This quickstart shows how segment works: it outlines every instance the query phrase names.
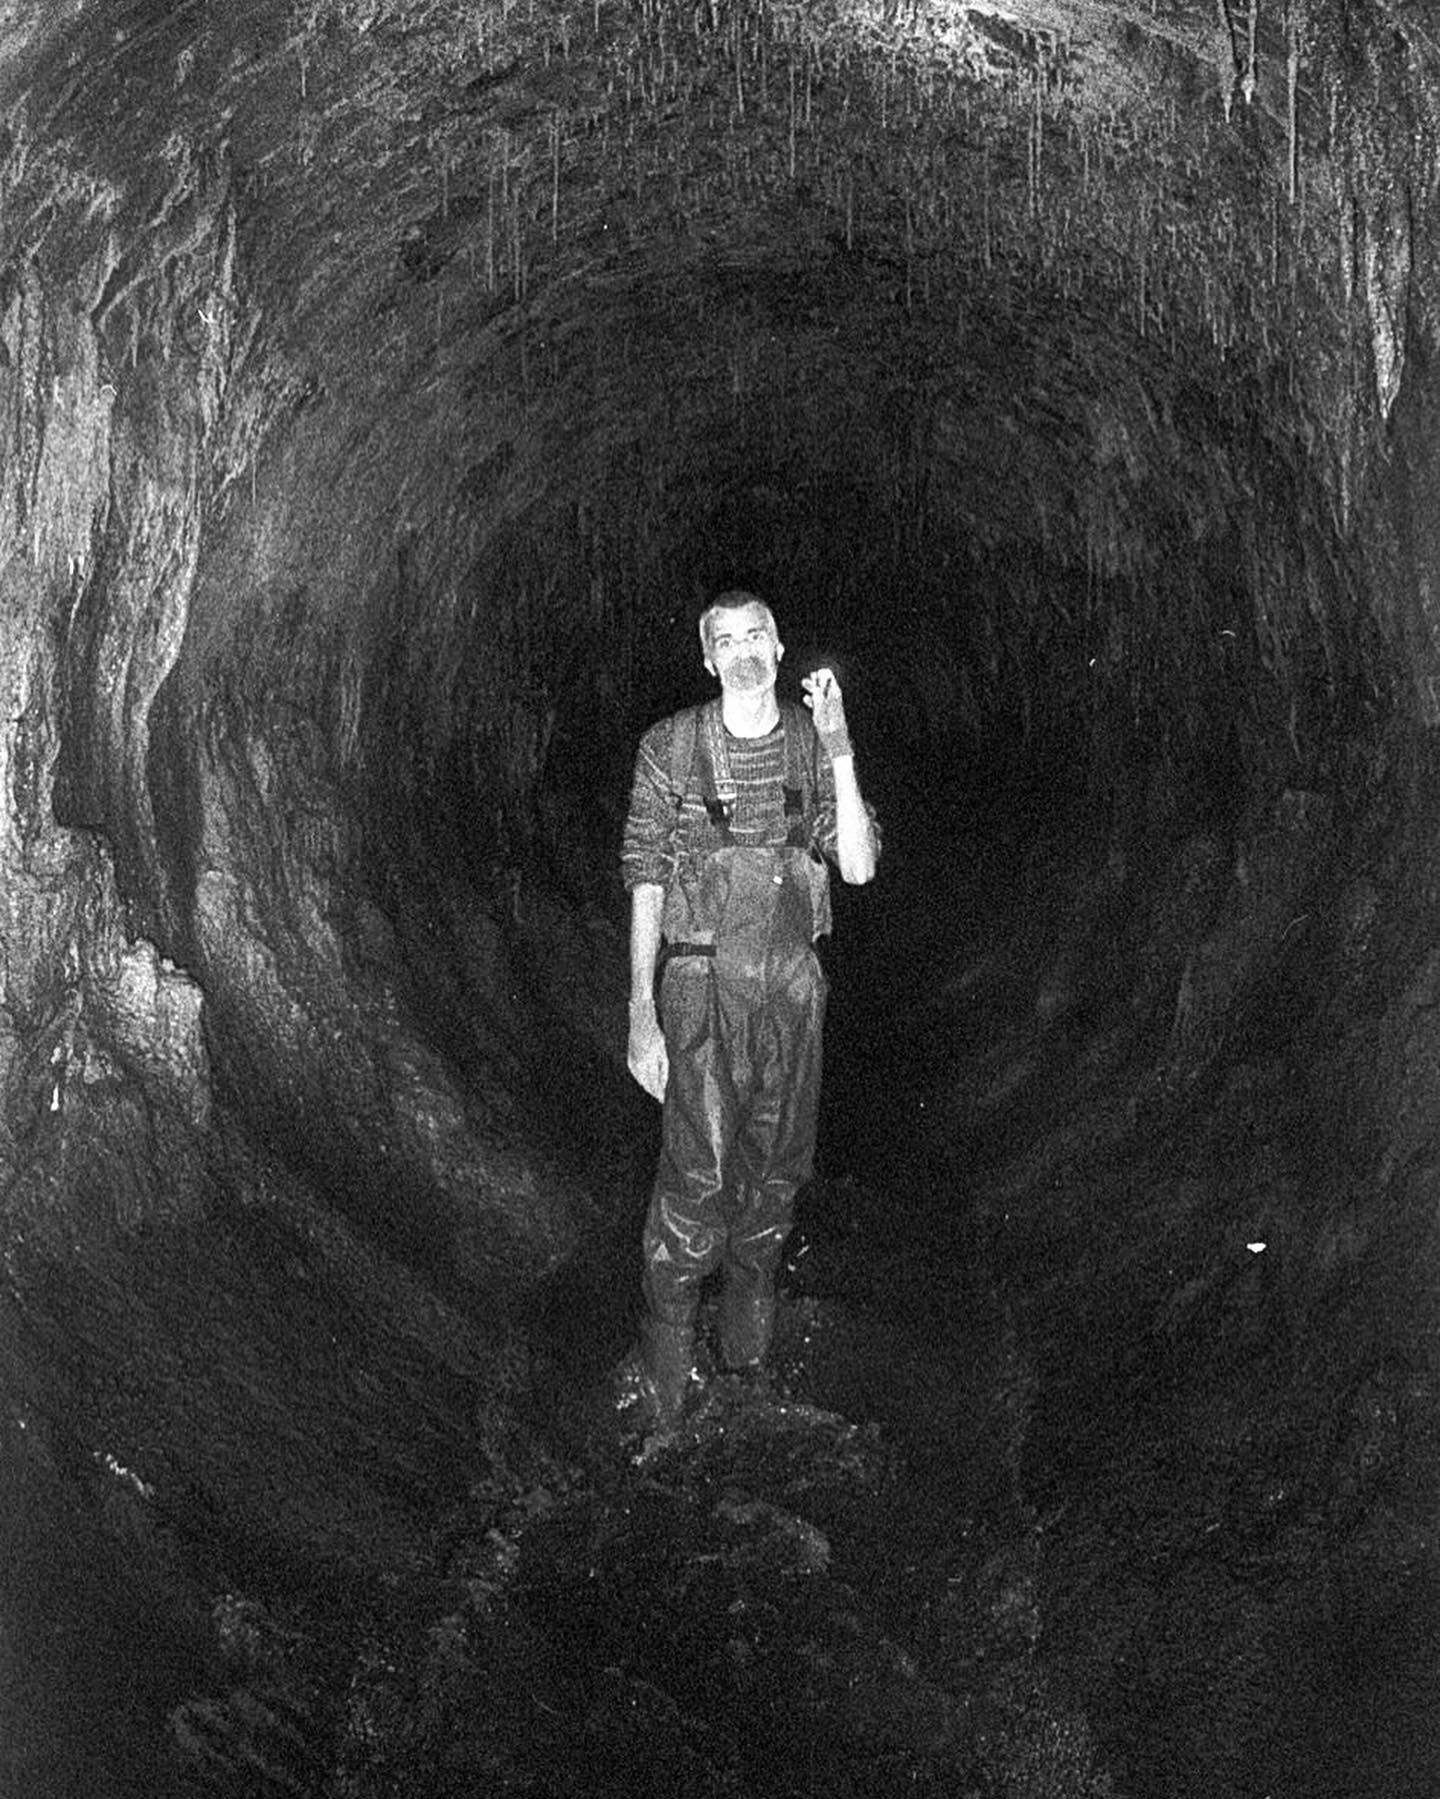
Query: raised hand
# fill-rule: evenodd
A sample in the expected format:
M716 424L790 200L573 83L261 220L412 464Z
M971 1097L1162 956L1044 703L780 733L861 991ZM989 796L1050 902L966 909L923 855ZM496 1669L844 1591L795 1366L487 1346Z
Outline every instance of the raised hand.
M851 747L840 686L832 670L822 666L804 677L801 682L805 703L811 710L817 733L832 758L850 753Z

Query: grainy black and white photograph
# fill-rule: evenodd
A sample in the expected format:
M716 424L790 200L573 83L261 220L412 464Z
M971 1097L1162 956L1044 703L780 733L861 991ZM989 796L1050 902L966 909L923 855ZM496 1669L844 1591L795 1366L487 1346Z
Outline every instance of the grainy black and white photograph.
M1440 1799L1440 7L1431 0L0 0L0 1799Z

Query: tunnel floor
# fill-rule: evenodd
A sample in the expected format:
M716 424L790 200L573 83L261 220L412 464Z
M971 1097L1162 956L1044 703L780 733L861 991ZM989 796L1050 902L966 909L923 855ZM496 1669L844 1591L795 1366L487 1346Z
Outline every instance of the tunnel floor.
M1434 1799L1440 1663L1433 1548L1436 1396L1417 1367L1352 1353L1357 1318L1335 1297L1334 1334L1299 1333L1263 1196L1317 1176L1302 1067L1287 1055L1278 990L1183 1094L1154 1083L1164 1012L1140 1004L1161 913L1138 919L1078 828L1040 842L1018 822L935 852L890 848L883 883L842 909L820 1166L788 1251L773 1381L762 1389L715 1372L676 1439L648 1446L618 1428L612 1375L627 1323L611 1297L560 1310L537 1346L456 1317L415 1277L356 1244L272 1164L225 1130L185 1174L204 1194L185 1220L148 1224L123 1267L95 1244L20 1239L9 1269L5 1345L35 1404L6 1440L4 1551L37 1571L34 1613L10 1621L5 1639L6 1793L424 1795L1091 1795ZM1174 1219L1168 1264L1139 1260L1135 1217L1161 1207ZM653 1122L610 1149L624 1184L648 1155ZM1114 1257L1076 1266L1077 1218Z

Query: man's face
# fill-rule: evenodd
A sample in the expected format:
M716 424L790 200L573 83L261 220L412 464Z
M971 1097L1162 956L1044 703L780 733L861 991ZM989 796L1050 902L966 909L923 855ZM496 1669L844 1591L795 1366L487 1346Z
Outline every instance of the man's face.
M723 689L751 696L773 687L783 650L770 620L763 608L751 604L721 611L714 616L706 668L720 680Z

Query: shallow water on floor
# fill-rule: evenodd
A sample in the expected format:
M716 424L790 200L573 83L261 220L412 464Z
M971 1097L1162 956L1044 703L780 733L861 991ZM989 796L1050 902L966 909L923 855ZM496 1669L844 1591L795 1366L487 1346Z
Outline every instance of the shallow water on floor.
M1424 1368L1355 1358L1294 1328L1283 1263L1247 1253L1251 1201L1310 1178L1301 1075L1261 1043L1181 1108L1145 1099L1146 1019L1094 996L1064 1015L1034 1001L1075 880L1032 861L997 871L993 849L957 867L897 856L885 902L857 900L850 947L837 957L820 1166L788 1248L772 1385L754 1389L714 1371L682 1431L662 1444L623 1435L610 1381L632 1321L629 1259L576 1274L525 1333L457 1313L415 1276L356 1244L300 1191L241 1163L210 1165L189 1222L156 1227L138 1261L36 1244L12 1261L6 1325L6 1555L45 1570L42 1598L7 1610L0 1635L0 1698L15 1718L0 1765L19 1799L47 1799L42 1766L91 1799L193 1795L667 1794L758 1799L906 1794L1145 1799L1433 1799L1435 1683L1433 1384ZM617 1193L646 1158L610 1124ZM945 879L956 924L937 940L933 892Z

